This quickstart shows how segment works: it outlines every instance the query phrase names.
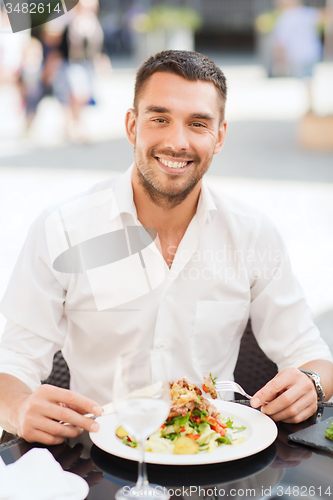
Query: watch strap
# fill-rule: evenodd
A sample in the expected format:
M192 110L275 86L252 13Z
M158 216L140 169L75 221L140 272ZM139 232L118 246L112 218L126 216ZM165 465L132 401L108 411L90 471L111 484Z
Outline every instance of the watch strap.
M315 372L303 369L299 370L306 375L313 381L317 394L317 398L318 402L322 402L323 401L325 397L325 393L322 386L320 376Z

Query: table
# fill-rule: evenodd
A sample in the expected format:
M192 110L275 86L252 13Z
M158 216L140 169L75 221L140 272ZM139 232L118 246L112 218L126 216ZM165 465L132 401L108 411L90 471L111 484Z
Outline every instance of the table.
M291 433L315 423L315 416L300 425L279 424L279 434L275 443L265 450L253 456L227 463L199 466L168 466L148 465L149 480L167 488L174 499L190 498L194 500L216 500L221 498L244 499L292 499L311 498L333 500L333 453L290 443L287 436ZM47 447L65 470L69 470L84 477L91 487L87 500L113 500L115 493L120 487L135 482L137 473L137 464L108 454L93 445L88 434L84 433L81 437L56 446ZM0 455L7 464L12 463L33 447L45 447L40 444L31 444L21 440L0 446ZM325 407L322 419L333 417L333 407Z

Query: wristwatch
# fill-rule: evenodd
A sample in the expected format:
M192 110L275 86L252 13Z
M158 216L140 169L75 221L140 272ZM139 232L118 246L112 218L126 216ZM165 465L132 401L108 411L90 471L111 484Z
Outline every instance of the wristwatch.
M318 402L322 402L323 401L325 397L325 393L321 384L321 380L319 375L315 372L307 370L301 369L299 370L304 373L306 375L313 381L315 388L317 392L317 398Z

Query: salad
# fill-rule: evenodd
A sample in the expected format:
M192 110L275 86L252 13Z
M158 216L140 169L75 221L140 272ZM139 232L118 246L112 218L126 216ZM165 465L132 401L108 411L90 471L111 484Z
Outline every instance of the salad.
M331 425L326 428L325 437L331 440L333 440L333 422L331 421L330 420Z
M183 378L177 382L170 382L170 390L172 403L169 415L164 424L153 434L147 440L145 446L146 451L158 453L191 454L206 452L213 452L219 445L233 445L241 443L247 438L244 436L245 426L237 427L230 418L222 418L216 408L211 402L203 397L200 389ZM137 443L129 436L125 429L119 427L115 433L127 446L136 447Z

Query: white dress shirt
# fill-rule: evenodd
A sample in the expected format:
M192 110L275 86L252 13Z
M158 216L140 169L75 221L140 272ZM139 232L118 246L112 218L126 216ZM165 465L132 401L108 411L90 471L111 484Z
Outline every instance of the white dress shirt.
M265 216L252 208L231 200L203 183L196 214L189 225L169 269L154 241L143 242L142 249L133 248L131 230L142 227L137 218L133 197L130 168L126 173L93 186L89 191L44 212L33 224L18 260L0 308L7 320L0 347L0 371L17 376L34 391L50 373L54 353L61 348L71 372L71 388L103 404L112 400L112 383L116 356L124 349L144 346L163 351L167 361L169 380L176 380L185 376L193 383L202 384L202 372L209 372L221 379L232 379L243 332L250 314L254 333L261 348L281 369L301 365L313 359L332 359L329 350L312 321L310 312L299 284L293 275L284 245L276 228ZM117 257L105 238L113 238L117 231ZM70 255L75 255L72 269L67 269Z

